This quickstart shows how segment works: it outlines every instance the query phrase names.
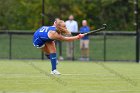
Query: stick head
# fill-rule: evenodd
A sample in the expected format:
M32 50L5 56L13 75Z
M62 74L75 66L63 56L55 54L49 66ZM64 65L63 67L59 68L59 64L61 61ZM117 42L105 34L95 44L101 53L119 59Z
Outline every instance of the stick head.
M103 24L103 27L106 29L107 28L107 24Z

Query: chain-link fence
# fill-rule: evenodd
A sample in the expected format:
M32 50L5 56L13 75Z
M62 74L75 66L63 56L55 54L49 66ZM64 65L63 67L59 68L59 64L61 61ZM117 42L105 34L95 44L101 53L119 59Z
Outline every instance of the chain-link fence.
M109 61L135 61L136 59L136 33L130 32L116 32L117 31L113 32L99 33L95 35L90 35L89 50L89 58L90 60ZM32 36L33 32L8 32L10 33L1 32L0 35L0 59L42 59L42 54L40 50L40 49L35 48L32 43ZM66 43L68 42L58 42L56 43L57 49L58 58L63 57L65 61L67 59L66 50ZM73 59L70 60L79 60L81 56L80 41L78 40L73 42L74 47L73 47L72 51L74 51L73 55Z

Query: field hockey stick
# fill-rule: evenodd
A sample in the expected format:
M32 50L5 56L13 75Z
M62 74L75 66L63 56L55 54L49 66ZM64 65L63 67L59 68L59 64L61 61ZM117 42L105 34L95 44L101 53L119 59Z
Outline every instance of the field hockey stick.
M103 24L103 27L99 28L100 29L94 30L83 34L85 35L89 35L93 33L99 32L106 29L107 27L107 25L105 24Z

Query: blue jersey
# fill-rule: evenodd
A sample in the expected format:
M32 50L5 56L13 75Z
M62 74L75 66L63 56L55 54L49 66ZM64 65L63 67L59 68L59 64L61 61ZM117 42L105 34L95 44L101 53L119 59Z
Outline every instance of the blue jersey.
M88 26L84 26L80 28L80 33L86 33L90 31L90 28ZM85 36L81 39L84 40L88 40L90 38L87 36Z
M41 27L34 33L33 38L33 45L39 48L43 46L46 42L53 41L53 40L49 38L48 33L48 32L52 30L52 31L56 31L56 27L52 26L43 26Z

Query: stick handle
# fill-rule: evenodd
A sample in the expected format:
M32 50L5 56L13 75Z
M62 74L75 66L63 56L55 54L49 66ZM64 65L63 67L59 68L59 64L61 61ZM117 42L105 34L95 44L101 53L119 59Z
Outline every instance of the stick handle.
M91 31L86 33L83 34L85 35L90 35L88 34L99 32L105 29L106 29L106 24L104 24L103 27L96 30Z

